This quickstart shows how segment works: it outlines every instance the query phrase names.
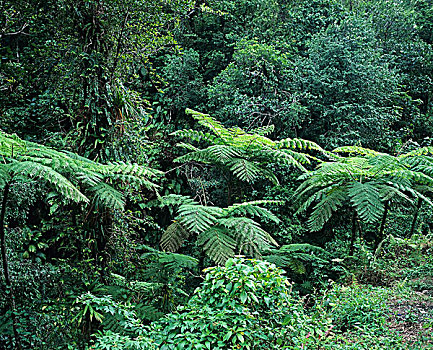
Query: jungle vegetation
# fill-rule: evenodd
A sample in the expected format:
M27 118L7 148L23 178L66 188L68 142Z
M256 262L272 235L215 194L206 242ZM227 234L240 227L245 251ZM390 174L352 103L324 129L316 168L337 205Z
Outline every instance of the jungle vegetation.
M423 0L0 0L0 349L149 349L251 349L433 349L433 1Z

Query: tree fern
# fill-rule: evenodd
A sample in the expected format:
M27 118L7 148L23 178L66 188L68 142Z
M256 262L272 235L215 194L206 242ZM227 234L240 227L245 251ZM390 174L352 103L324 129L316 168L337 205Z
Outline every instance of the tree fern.
M345 188L337 187L332 187L323 192L323 196L319 202L317 203L312 212L308 221L308 226L311 231L317 231L321 229L326 222L330 219L332 215L343 203L346 198L345 192Z
M87 203L91 201L97 205L117 209L122 209L124 205L123 194L114 188L115 181L150 188L156 188L154 181L162 172L134 164L121 163L104 165L84 158L70 152L62 152L34 143L22 140L15 135L8 135L0 130L0 155L2 162L0 169L0 185L3 189L2 212L0 227L0 240L4 274L6 285L11 292L10 299L11 315L13 323L14 333L18 334L16 323L16 312L12 284L9 272L5 243L4 213L10 187L14 185L14 181L24 181L29 178L44 182L62 196L64 200L79 203Z
M182 245L185 239L186 239L190 236L190 232L183 227L180 223L175 221L170 225L167 228L164 232L160 240L160 245L162 249L173 252L178 250Z
M306 272L305 262L318 261L324 263L326 263L329 257L329 253L325 250L319 247L304 243L299 244L291 244L282 246L278 250L274 249L270 250L263 258L268 261L273 263L278 266L284 268L288 268L295 273L302 274Z
M252 256L260 256L263 251L268 249L272 246L278 246L277 242L252 218L259 218L263 220L268 220L278 223L278 218L268 210L260 206L267 204L280 204L280 201L259 201L236 204L227 208L222 208L202 205L182 196L171 195L161 198L161 203L168 205L178 205L177 214L174 223L170 225L162 235L160 243L162 249L173 252L178 250L182 245L185 239L191 235L197 236L197 243L211 259L218 264L222 264L236 253L241 253Z
M197 240L197 244L203 247L203 249L208 256L212 258L217 264L224 264L226 260L227 260L235 255L235 249L237 244L235 240L230 236L230 231L225 227L216 225L199 235Z
M89 202L88 198L75 186L65 177L55 170L45 165L30 161L14 162L10 163L9 170L11 174L18 174L21 176L27 176L30 178L37 178L41 181L45 181L55 188L61 195L68 199L78 202Z
M370 182L363 183L357 182L353 182L348 189L348 194L353 206L361 219L369 223L373 223L377 221L382 217L384 210L384 204L381 199L379 191L375 183L368 183Z
M314 205L308 220L309 228L314 231L320 230L338 208L343 207L352 207L362 221L369 223L379 222L385 215L385 203L406 204L413 204L415 198L421 199L432 205L432 201L427 197L427 193L433 192L433 178L430 170L433 165L433 159L430 159L431 148L426 148L395 156L355 146L346 146L335 149L332 153L336 155L336 158L329 157L329 161L320 161L315 170L305 173L298 178L303 181L295 192L296 203L298 207L298 213L304 212L310 207Z
M201 126L209 130L212 134L191 130L184 130L176 131L172 135L192 141L205 141L208 145L204 148L200 148L184 143L178 144L190 152L174 160L181 163L193 161L217 166L231 172L238 179L243 182L252 183L260 178L266 178L276 184L279 182L276 177L267 167L268 163L276 163L287 166L293 166L298 168L302 171L306 171L304 164L308 164L316 158L300 151L314 150L323 154L327 154L320 146L310 141L298 139L287 139L280 141L274 141L265 136L273 131L273 126L258 128L247 132L238 127L227 128L209 115L187 109L186 113L191 115Z
M58 151L35 143L22 140L16 136L0 132L0 153L4 161L0 173L0 184L4 183L2 173L12 177L19 175L44 181L50 185L66 199L78 202L89 202L88 194L102 205L115 208L122 208L124 203L121 194L113 188L112 181L119 181L149 188L158 187L151 181L158 178L162 173L156 170L136 164L119 163L105 164L100 164L70 152Z

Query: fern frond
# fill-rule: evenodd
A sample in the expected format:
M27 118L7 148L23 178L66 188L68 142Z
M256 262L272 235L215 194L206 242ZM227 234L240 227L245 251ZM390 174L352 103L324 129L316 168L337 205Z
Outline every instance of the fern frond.
M217 222L217 218L222 214L222 209L217 207L213 207L200 205L196 204L184 204L179 207L178 214L176 218L182 225L186 229L193 232L193 233L198 234L207 230Z
M308 226L311 231L319 231L324 225L331 217L333 212L335 212L344 202L346 198L345 188L336 187L332 187L323 193L323 197L320 202L316 204L310 217L307 223Z
M235 255L236 242L233 238L229 236L229 232L226 228L219 226L215 226L202 233L198 237L197 244L202 246L208 256L217 264L224 264L227 260Z
M190 232L185 229L180 223L175 221L170 225L168 227L164 232L162 236L160 241L160 245L162 249L167 251L174 252L178 250L182 245L185 239L186 239L190 236Z
M384 205L380 197L380 193L376 187L373 183L365 183L355 182L349 186L348 191L349 196L359 217L369 223L375 222L381 218L383 214L384 210Z
M343 146L335 149L332 152L339 154L340 153L356 154L368 156L376 156L380 154L379 152L369 149L357 146Z
M213 144L217 141L217 137L214 136L209 133L205 133L201 131L199 131L188 129L190 130L179 130L171 133L170 135L178 137L187 139L198 142L203 141Z
M274 125L267 125L269 126L264 126L252 129L250 132L252 134L256 134L261 136L265 136L268 135L273 132L275 128Z
M316 253L320 255L329 256L329 252L322 248L317 246L306 243L296 243L294 244L284 245L280 247L279 251L283 253L292 253L296 252L307 253L313 252L311 253Z
M175 253L165 253L161 254L160 252L159 257L159 262L163 264L166 268L172 269L179 268L188 268L190 269L196 267L198 264L198 260L195 258L188 255L181 254Z
M211 130L216 135L223 140L226 140L231 138L231 136L229 132L222 124L211 117L207 114L205 114L195 111L191 109L186 109L185 111L187 115L191 115L193 118L197 120L199 124Z
M106 165L99 165L98 167L101 171L104 170L110 173L116 173L118 174L133 175L137 177L158 178L164 174L161 171L144 166L133 163L111 163Z
M14 135L8 134L0 130L0 155L13 158L15 154L20 154L25 153L27 149L27 145L25 141L21 140L17 135L13 134Z
M179 157L174 160L174 162L184 162L195 161L204 163L209 164L215 163L220 164L226 164L228 161L241 156L241 151L231 146L223 145L214 145L206 148L191 152Z
M265 255L264 259L274 263L278 266L286 268L290 268L294 272L300 274L305 273L305 266L303 262L312 261L316 261L324 263L328 261L319 256L329 257L330 254L324 249L310 244L302 243L283 245L280 249L276 250L271 250L271 254Z
M263 257L263 259L274 264L279 267L284 268L289 268L293 272L297 274L303 274L306 272L306 268L302 261L294 257L276 254L270 254L272 255L267 255Z
M87 190L94 193L94 199L96 203L97 207L104 207L111 208L119 210L123 209L125 204L123 200L123 195L118 191L111 186L103 182L101 182L91 187Z
M404 158L411 157L427 155L433 155L433 146L425 146L427 147L422 147L412 151L406 153L400 156L400 157Z
M25 175L31 178L37 178L44 180L53 185L55 189L67 199L77 202L89 202L89 199L73 184L65 177L56 171L49 167L36 162L28 161L21 162L14 162L10 164L10 169L13 173L21 175Z
M250 183L255 181L262 173L262 169L251 162L244 159L234 158L230 160L231 165L230 169L233 173L239 180L244 181Z
M268 204L280 205L284 203L282 201L260 200L262 201L242 202L244 203L235 204L225 209L223 215L227 217L235 215L250 216L270 220L278 224L280 221L278 217L277 217L271 212L268 209L260 207L260 205L270 205Z
M142 186L148 189L154 189L159 188L159 186L152 182L147 180L146 178L134 175L118 173L114 173L116 174L107 174L105 175L105 179L118 180L124 183L127 183L132 185L138 188Z
M219 223L233 232L233 238L235 239L240 250L252 256L260 256L261 251L268 249L271 245L278 246L278 244L271 235L261 228L258 223L248 218L242 217L239 218L235 217L225 218L219 220Z

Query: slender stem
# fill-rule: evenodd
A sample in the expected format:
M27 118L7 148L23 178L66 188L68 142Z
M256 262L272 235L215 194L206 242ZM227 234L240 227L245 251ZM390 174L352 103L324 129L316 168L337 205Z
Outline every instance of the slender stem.
M10 187L9 181L5 186L3 192L2 204L1 208L0 217L0 238L1 254L3 270L4 275L7 289L9 290L9 295L11 312L12 324L15 340L15 349L21 350L22 348L17 328L16 311L15 296L10 275L6 249L5 228L5 216L7 201L8 196Z
M126 14L122 23L122 26L117 40L117 44L116 53L112 69L112 73L110 78L110 82L112 81L116 70L119 59L119 57L121 46L121 40L123 36L125 27L129 16L130 9L128 6Z
M415 229L415 228L419 213L420 209L422 205L422 199L420 198L418 198L418 202L417 203L416 208L413 219L411 227L410 236L411 238L414 233Z
M389 209L389 201L386 201L385 203L384 212L383 214L381 223L378 234L375 241L375 248L377 248L381 240L383 240L384 236L384 233L386 222Z
M356 211L353 212L352 221L352 233L350 243L349 251L349 255L352 256L354 252L354 245L356 234L357 222L357 218Z

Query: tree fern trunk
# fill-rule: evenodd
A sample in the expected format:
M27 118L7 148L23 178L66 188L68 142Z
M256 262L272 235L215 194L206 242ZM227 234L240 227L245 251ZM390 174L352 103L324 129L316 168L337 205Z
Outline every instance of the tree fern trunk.
M7 289L9 292L9 298L11 311L12 325L14 334L15 342L15 348L20 350L22 349L20 339L17 328L16 313L15 296L10 276L7 255L6 250L5 227L5 215L8 196L10 187L10 183L7 183L3 191L3 195L2 204L0 215L0 237L1 253L3 269L4 276Z
M354 249L354 245L356 233L357 223L357 218L356 211L353 212L352 223L352 231L350 245L349 250L349 254L350 256L353 255Z
M388 213L389 209L389 201L386 201L385 203L384 212L383 214L381 223L378 234L375 241L375 249L377 248L381 240L382 241L384 237L384 231L386 223Z
M410 237L414 234L415 228L419 213L419 211L422 205L422 199L420 198L418 198L418 200L416 208L413 219L411 227L410 236Z

